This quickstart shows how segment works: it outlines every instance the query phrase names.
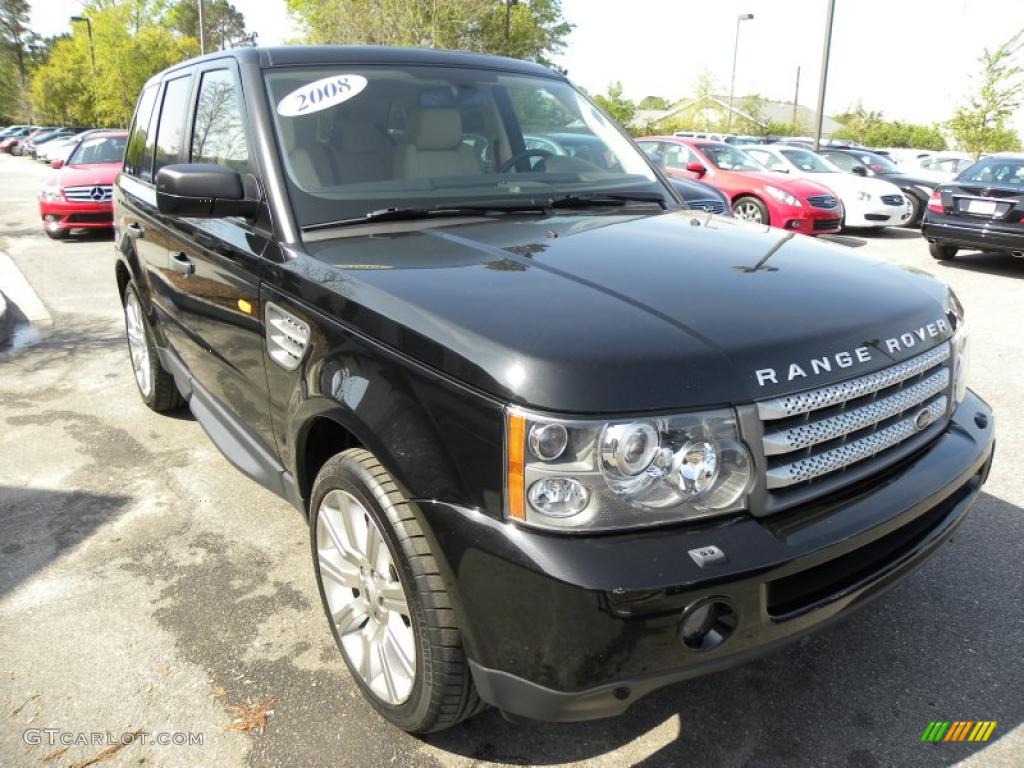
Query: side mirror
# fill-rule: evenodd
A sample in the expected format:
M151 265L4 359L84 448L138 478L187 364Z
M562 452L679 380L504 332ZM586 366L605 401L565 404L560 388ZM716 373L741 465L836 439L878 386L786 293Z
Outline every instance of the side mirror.
M229 168L213 164L174 164L161 168L156 175L156 196L158 210L162 213L185 217L206 218L217 218L231 216L253 217L258 213L259 205L258 201L246 199L244 185L240 174Z
M688 162L685 167L686 171L697 174L699 176L704 176L707 172L707 168L702 164L698 162Z
M868 174L867 170L864 166L860 165L856 165L850 170L855 174L861 176L867 176Z
M64 165L64 161L60 159L54 159L50 164L51 168L56 170L62 168Z

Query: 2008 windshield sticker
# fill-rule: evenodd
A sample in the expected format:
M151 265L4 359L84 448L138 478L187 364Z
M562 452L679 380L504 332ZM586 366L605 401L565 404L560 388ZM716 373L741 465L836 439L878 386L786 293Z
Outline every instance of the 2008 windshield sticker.
M291 117L314 113L348 100L359 94L367 86L367 79L363 76L351 74L329 76L305 85L289 93L278 102L277 111L280 116Z

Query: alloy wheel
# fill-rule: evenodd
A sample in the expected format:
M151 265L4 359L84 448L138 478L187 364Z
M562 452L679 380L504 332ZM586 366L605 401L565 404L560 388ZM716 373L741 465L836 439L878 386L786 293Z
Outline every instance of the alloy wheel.
M396 706L406 701L411 694L416 675L416 645L408 601L393 560L378 524L357 498L348 492L335 489L326 494L319 508L316 527L317 562L329 614L344 654L365 685L385 703Z
M133 371L140 391L145 398L149 398L152 386L151 377L151 371L148 341L146 337L147 331L144 323L142 310L137 297L133 290L128 290L124 308L126 321L126 327L130 354Z
M734 208L734 215L741 220L757 223L764 223L762 217L761 212L757 205L752 202L744 202L737 204Z

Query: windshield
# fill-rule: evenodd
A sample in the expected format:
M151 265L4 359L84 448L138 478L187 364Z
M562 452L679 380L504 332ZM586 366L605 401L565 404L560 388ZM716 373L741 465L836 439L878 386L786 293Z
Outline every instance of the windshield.
M126 140L126 136L117 136L115 137L99 137L83 140L69 157L68 164L90 164L113 163L122 162Z
M1004 185L1024 187L1024 159L987 159L970 166L957 177L958 182L980 183Z
M565 81L489 70L420 66L338 66L334 67L273 69L265 75L275 126L297 218L302 227L359 217L382 208L431 208L472 205L482 201L514 204L590 192L656 192L672 200L639 150L579 92Z
M812 173L831 173L842 172L842 170L820 156L808 150L798 149L782 149L780 151L783 156L803 172Z
M737 171L763 171L768 170L765 166L741 150L727 144L701 144L697 146L714 166L722 170Z

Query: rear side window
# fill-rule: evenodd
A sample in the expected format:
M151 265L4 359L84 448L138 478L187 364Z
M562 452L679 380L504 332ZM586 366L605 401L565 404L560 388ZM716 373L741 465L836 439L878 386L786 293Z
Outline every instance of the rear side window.
M159 86L154 84L144 89L139 100L138 106L128 142L123 171L136 177L141 175L145 146L153 142L147 142L147 137L150 132L150 124Z
M203 73L201 81L191 146L191 162L216 164L228 167L240 173L249 173L248 152L242 110L231 73L227 70L214 70Z
M178 162L183 144L183 137L185 120L188 110L188 102L191 92L191 75L167 81L161 110L157 134L156 157L153 174L165 165Z

